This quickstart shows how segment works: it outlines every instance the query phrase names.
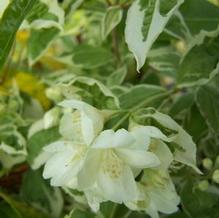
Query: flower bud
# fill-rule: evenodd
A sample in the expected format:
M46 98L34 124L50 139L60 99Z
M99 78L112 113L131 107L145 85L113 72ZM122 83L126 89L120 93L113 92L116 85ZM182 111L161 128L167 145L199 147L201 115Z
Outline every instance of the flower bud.
M215 170L213 174L212 179L214 182L219 184L219 170L217 170L219 169Z
M219 168L219 154L216 158L215 163L215 167L218 168Z
M202 160L203 167L208 170L211 170L213 165L213 163L211 159L207 158L206 158Z
M55 102L58 102L62 100L62 96L61 91L59 87L49 87L51 88L47 88L46 91L46 95L47 97Z
M208 180L202 180L204 181L200 181L198 185L198 188L202 191L206 191L208 189L209 185L209 184Z
M60 112L61 109L57 107L54 108L45 113L43 120L44 122L44 128L47 129L52 127L58 124Z
M17 102L15 99L10 99L8 105L9 110L16 111L18 110L19 106L18 100Z
M6 109L6 105L2 104L0 104L0 114L1 114L5 113Z

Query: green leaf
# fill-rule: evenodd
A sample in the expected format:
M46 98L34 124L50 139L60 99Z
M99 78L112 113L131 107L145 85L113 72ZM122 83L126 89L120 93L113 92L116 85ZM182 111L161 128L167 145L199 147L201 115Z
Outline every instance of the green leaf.
M38 29L44 28L48 28L55 27L61 30L63 30L64 20L64 10L59 6L58 1L44 0L38 0L36 4L34 5L33 9L30 13L27 18L27 20L29 23L31 28Z
M178 72L178 77L177 79L180 86L188 86L205 84L207 82L216 75L219 71L219 55L218 51L219 47L219 28L215 31L211 32L202 31L199 35L197 35L191 43L190 48L184 57L179 67Z
M146 105L143 103L145 103L153 98L164 99L163 98L166 93L165 89L162 88L162 87L150 85L136 85L129 89L130 90L123 94L119 97L119 99L121 108L129 108L138 107L153 106L152 101L150 101L150 105Z
M95 216L96 215L92 213L87 211L83 211L78 209L74 209L70 214L71 215L66 215L65 218L94 218Z
M185 118L183 122L185 130L190 134L195 142L196 142L206 134L208 130L207 125L205 120L200 113L200 112L196 105L194 104L192 107L188 108L186 115L184 116Z
M23 200L34 207L41 209L42 211L46 211L48 215L50 215L53 217L60 217L63 207L63 202L62 195L59 189L50 186L49 183L42 178L42 172L39 170L35 171L29 170L24 176L20 192L21 192L21 196Z
M218 87L216 87L208 85L200 86L196 94L196 101L201 113L203 117L207 122L207 123L211 129L215 131L215 133L219 133L219 92Z
M194 101L194 94L191 92L187 92L189 93L186 93L182 95L180 95L172 105L170 109L169 114L174 117L176 116L179 117L184 112L185 112L193 105Z
M216 195L216 190L218 193L218 189L215 186L214 192L203 192L198 189L195 188L191 181L188 181L184 186L181 193L181 199L184 211L190 216L188 217L200 218L198 217L205 218L217 218L219 213L219 209L218 207L219 201L219 197L217 193Z
M125 78L127 74L127 68L124 66L118 69L110 75L107 79L107 85L112 88L114 86L121 85Z
M172 16L167 25L164 31L165 32L173 37L177 39L189 41L190 39L191 41L192 35L186 23L185 22L183 15L179 12L181 11L176 11L174 15Z
M0 217L3 218L47 218L49 217L39 211L31 207L23 202L13 198L10 196L2 192L0 192L0 200L1 198L3 199L6 204L7 202L7 208L4 208L4 212L6 209L7 211L11 209L13 211L7 212L7 213L15 215L16 216L10 217L11 216ZM1 207L2 203L0 205L0 210L1 212ZM5 205L4 203L3 205ZM0 215L2 215L1 213Z
M216 29L218 25L219 21L219 8L216 6L210 3L206 0L186 0L184 4L180 8L180 10L184 18L184 20L192 34L198 34L201 30L212 31Z
M108 8L103 18L101 25L101 29L102 39L104 40L109 34L120 22L121 21L123 12L121 8L117 6L113 6Z
M51 28L43 28L39 30L34 30L36 29L31 30L30 39L29 37L28 46L28 56L30 65L33 65L46 51L49 46L56 37L60 31L58 28L54 27L49 27Z
M159 72L159 73L163 73L170 76L175 77L176 77L176 73L179 65L180 59L181 58L179 53L177 51L170 47L157 47L159 48L151 49L151 50L148 55L148 63L151 67Z
M10 0L3 0L5 1L0 1L0 19L2 15L10 2L8 1Z
M127 16L125 32L125 38L128 45L129 49L134 55L137 62L137 71L139 71L144 64L147 57L148 53L152 46L155 41L164 29L167 23L171 17L178 8L183 2L183 0L173 1L169 5L170 0L165 0L161 2L161 5L159 0L153 1L155 0L148 0L146 1L138 0L133 3L129 9ZM165 13L165 16L161 15L161 13Z
M87 77L83 76L77 76L72 79L67 81L68 83L61 86L62 93L65 98L69 99L76 98L80 97L79 98L96 107L99 109L107 109L105 108L112 109L119 108L119 101L117 97L111 92L112 91L99 81L92 78Z
M0 21L0 70L1 70L8 56L14 41L16 33L25 18L36 2L38 0L13 0L8 6L4 12L4 13Z
M5 202L1 202L0 205L0 212L1 218L21 218L20 214L18 214L18 212L14 210L14 209L10 207L10 205Z
M175 213L168 216L165 216L165 218L191 218L185 214L185 213L180 211L180 212Z
M60 138L59 132L57 127L56 127L45 130L42 130L34 134L27 142L28 146L27 148L28 152L27 160L32 164L34 164L34 162L37 157L41 152L43 147L55 141Z
M95 47L88 45L78 45L78 46L74 48L73 55L73 62L83 68L88 69L96 68L106 64L112 60L112 58L111 53L107 50L101 47Z

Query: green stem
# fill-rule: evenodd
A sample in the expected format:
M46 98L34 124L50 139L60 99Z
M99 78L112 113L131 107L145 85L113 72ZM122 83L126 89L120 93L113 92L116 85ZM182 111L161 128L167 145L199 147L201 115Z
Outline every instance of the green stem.
M122 118L111 128L114 130L116 130L130 115L137 110L142 107L155 100L161 97L167 96L171 95L169 94L173 92L166 92L168 93L163 93L152 97L147 99L139 104L135 107L134 108L129 110L129 112L122 116Z
M127 218L131 215L132 211L130 210L126 211L128 212L123 216L123 218Z
M116 204L114 204L111 214L109 218L114 218L117 208L118 205Z

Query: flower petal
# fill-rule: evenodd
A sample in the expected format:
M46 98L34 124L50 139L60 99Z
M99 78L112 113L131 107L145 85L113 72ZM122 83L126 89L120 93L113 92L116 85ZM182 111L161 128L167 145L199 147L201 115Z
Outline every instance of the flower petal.
M104 120L103 116L100 111L99 111L94 107L84 102L77 100L66 100L62 102L59 105L63 107L69 107L80 111L81 113L81 121L82 133L84 137L86 144L90 144L97 135L103 128Z
M149 152L142 150L134 150L122 148L117 148L116 151L117 155L127 164L130 166L138 168L142 168L155 167L159 165L160 163L160 161L156 155L151 152Z
M95 149L91 149L88 152L84 162L83 166L78 175L78 181L79 187L83 190L90 188L95 182L97 178L97 174L101 165L101 157L102 151L100 151Z
M127 130L123 129L120 129L115 132L112 130L108 130L102 131L98 137L97 137L92 146L94 148L104 149L109 148L124 147L129 146L133 144L135 140L134 138Z
M150 144L150 137L147 135L144 127L138 127L133 129L132 128L131 133L135 139L135 143L130 147L137 149L142 149L147 150Z
M98 175L98 179L97 183L101 190L103 194L104 198L117 203L123 203L121 202L131 201L131 200L136 198L137 196L137 189L133 174L130 168L124 165L120 175L118 178L112 177L108 174L102 170L100 172Z
M154 154L159 158L160 162L161 162L160 167L161 168L165 170L167 170L172 162L173 160L173 156L168 146L163 142L159 140L154 140L152 143L151 149Z

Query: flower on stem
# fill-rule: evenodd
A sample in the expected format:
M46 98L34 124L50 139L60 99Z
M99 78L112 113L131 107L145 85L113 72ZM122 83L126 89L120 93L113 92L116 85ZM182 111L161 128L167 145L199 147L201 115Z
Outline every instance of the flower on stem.
M159 166L160 162L156 155L151 152L147 151L149 146L150 139L140 127L130 132L124 129L120 129L116 131L110 130L106 130L100 133L98 137L94 141L89 150L83 167L79 173L78 181L80 187L85 193L89 200L89 193L97 192L101 194L96 198L100 200L94 205L98 208L96 205L102 201L110 200L116 203L120 203L136 199L137 195L137 188L135 180L135 173L140 171L145 168L149 168Z
M161 162L161 164L155 169L146 169L143 171L143 175L141 179L137 184L138 190L138 197L132 201L128 202L125 202L126 206L132 210L144 211L148 214L153 218L159 218L158 212L169 214L174 212L178 210L177 206L180 200L175 190L175 188L170 177L168 173L168 169L170 165L173 160L173 156L167 145L161 141L157 139L153 139L151 145L151 150L157 155Z
M43 173L43 177L46 179L51 178L51 185L56 186L70 186L77 187L77 174L83 165L83 162L87 152L87 150L91 143L99 132L102 130L104 121L101 112L87 103L76 100L66 100L58 104L67 109L61 119L59 129L62 139L49 145L44 148L44 152L41 156L41 163L45 163L45 165Z

